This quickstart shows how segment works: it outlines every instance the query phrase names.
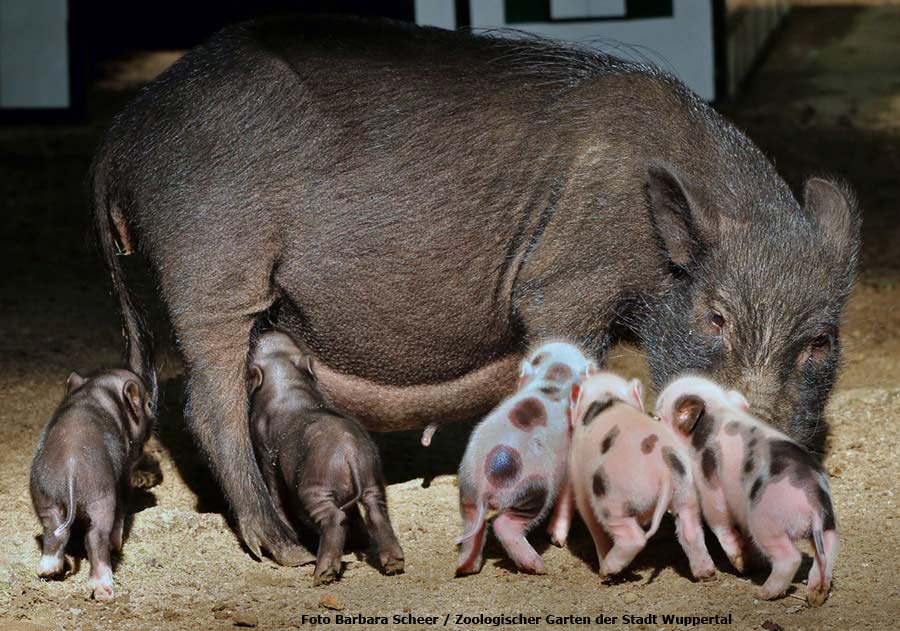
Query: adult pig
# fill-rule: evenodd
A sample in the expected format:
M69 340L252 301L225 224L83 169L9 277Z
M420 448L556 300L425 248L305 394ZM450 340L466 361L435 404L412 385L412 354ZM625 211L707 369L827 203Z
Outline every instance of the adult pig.
M283 564L298 559L290 529L276 514L250 449L244 376L254 324L263 315L306 345L315 358L321 389L330 405L378 430L411 428L483 415L514 388L517 363L532 342L554 336L574 340L600 362L612 341L627 336L645 347L657 386L684 370L704 371L748 394L755 413L817 449L823 444L823 408L839 363L838 323L857 263L858 217L854 200L844 187L816 177L805 183L802 206L757 147L674 78L655 68L538 40L509 41L389 22L281 16L229 27L186 55L150 85L116 118L96 155L92 173L96 221L124 314L128 363L152 384L153 371L144 310L129 298L121 253L138 251L154 273L188 371L188 422L216 472L250 551L266 548Z

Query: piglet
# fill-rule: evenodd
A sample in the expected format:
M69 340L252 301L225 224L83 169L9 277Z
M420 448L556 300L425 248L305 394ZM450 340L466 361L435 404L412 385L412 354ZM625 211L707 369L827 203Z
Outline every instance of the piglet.
M403 553L389 519L382 466L377 449L368 433L360 424L329 409L318 390L311 358L303 353L288 335L274 331L263 334L258 341L250 368L251 413L250 418L252 439L263 476L276 507L289 524L288 511L316 530L320 537L313 585L325 584L338 579L341 568L341 559L351 520L358 517L357 504L361 502L365 508L365 522L381 568L385 574L402 573L404 566Z
M43 550L38 572L40 577L49 577L63 573L65 548L76 520L86 525L85 546L91 567L88 583L96 600L114 599L113 579L110 558L111 550L120 551L122 545L126 499L133 465L140 457L154 418L147 389L139 377L126 369L102 370L86 379L73 372L68 378L66 395L41 434L30 468L30 490L34 509L43 527Z
M465 533L455 541L461 548L456 574L460 576L480 572L486 532L486 516L489 509L499 512L493 523L493 530L510 557L522 571L545 574L543 561L526 539L527 531L548 513L561 489L568 488L565 483L570 421L568 416L570 395L573 385L595 367L578 348L564 342L552 342L539 347L522 363L518 390L498 405L473 431L459 469L460 508ZM562 496L549 528L557 544L564 541L571 512L571 501Z
M642 401L643 387L637 378L629 382L612 373L600 372L582 382L572 413L574 428L569 466L576 505L592 536L600 563L601 578L616 574L626 568L657 530L667 508L675 514L678 540L688 557L692 574L697 580L713 577L715 569L704 542L697 497L687 455L670 430L645 414ZM645 532L642 526L648 523L650 528Z
M754 418L744 397L736 391L727 391L703 377L685 376L674 381L661 393L656 405L656 413L676 434L680 442L689 450L699 490L703 515L736 569L743 572L745 543L735 527L748 536L771 562L771 573L758 592L761 599L774 599L784 595L801 563L802 557L792 541L799 539L810 539L814 550L814 562L808 576L807 601L814 606L822 604L827 597L838 549L836 523L828 480L819 463L806 449L780 432Z

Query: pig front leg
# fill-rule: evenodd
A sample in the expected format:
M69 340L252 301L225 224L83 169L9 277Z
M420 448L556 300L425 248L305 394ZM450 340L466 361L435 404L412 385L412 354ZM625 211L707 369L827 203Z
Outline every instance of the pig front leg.
M567 478L563 483L557 502L548 527L548 533L550 534L551 542L558 547L564 547L569 533L574 507L574 499L572 487Z
M113 580L110 555L112 542L111 537L115 524L117 512L116 498L113 494L87 505L86 509L89 519L89 524L85 539L85 545L90 565L90 571L88 583L92 590L93 597L100 602L114 599Z

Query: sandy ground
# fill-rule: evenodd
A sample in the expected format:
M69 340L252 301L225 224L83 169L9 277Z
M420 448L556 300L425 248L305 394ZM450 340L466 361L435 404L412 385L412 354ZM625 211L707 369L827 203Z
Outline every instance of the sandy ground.
M165 405L140 482L145 488L133 497L127 542L115 575L119 597L111 605L93 602L86 587L87 564L73 555L73 576L47 583L36 578L39 532L27 491L28 465L39 431L57 404L68 372L116 364L121 341L106 277L91 246L81 186L98 132L129 95L118 89L134 85L175 56L142 57L120 68L119 79L99 85L92 99L94 124L76 127L0 129L0 202L4 226L0 246L0 445L0 628L11 631L55 629L144 629L308 628L303 615L435 615L450 628L485 628L489 625L456 625L456 615L501 614L616 616L607 628L670 629L689 627L648 618L623 626L623 616L731 614L733 629L900 629L900 563L897 558L900 439L900 224L897 212L900 164L900 7L838 7L798 10L782 31L770 57L748 87L745 98L726 110L769 152L794 186L810 171L843 173L858 189L865 212L863 274L848 309L845 330L846 368L828 411L833 429L827 461L841 528L842 548L832 597L822 608L811 610L801 601L806 589L798 580L793 596L773 603L754 600L755 585L762 577L746 578L733 575L717 546L712 545L720 572L716 582L693 584L668 519L625 581L603 586L597 578L590 539L582 526L576 528L567 551L551 547L542 533L534 536L550 571L546 577L518 575L492 542L480 576L452 579L455 555L452 539L459 529L454 471L464 445L466 428L440 432L429 451L417 445L417 434L379 436L388 462L390 510L408 560L404 576L383 577L359 555L349 555L344 579L334 586L312 588L310 567L290 569L252 560L241 548L223 516L221 498L183 428L178 361L166 364ZM632 349L615 350L613 366L640 373L644 365ZM378 628L365 622L345 628Z

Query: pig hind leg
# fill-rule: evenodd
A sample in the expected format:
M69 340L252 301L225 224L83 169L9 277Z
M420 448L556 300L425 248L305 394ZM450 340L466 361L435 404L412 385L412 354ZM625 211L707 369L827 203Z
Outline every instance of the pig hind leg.
M361 501L365 509L365 518L368 531L378 559L379 565L383 573L389 575L398 574L404 572L404 557L403 552L390 522L384 488L380 485L368 487L363 493Z
M759 598L766 600L776 599L784 595L791 583L802 561L802 556L787 534L783 532L776 534L770 534L766 532L760 532L751 525L751 531L757 544L768 558L772 566L771 573L758 592Z
M256 315L271 306L273 298L269 288L269 270L261 270L255 279L249 270L234 269L232 264L216 267L222 261L208 260L202 270L174 267L161 275L174 329L189 370L187 417L191 431L210 460L213 470L235 515L241 539L256 557L261 558L263 548L281 565L301 565L311 560L310 553L299 545L291 528L277 512L256 462L249 432L245 379L251 332ZM185 246L191 251L218 252L221 248L213 244L193 243ZM217 269L226 269L234 276L227 284L223 278L208 278ZM233 278L246 278L243 286L233 286ZM254 279L262 289L247 289ZM215 314L203 318L199 314Z
M542 486L535 486L528 489L516 500L515 504L505 510L494 520L493 527L494 532L501 544L520 570L536 574L545 574L546 570L542 560L526 538L526 534L530 526L541 518L547 508L548 491Z
M465 500L461 501L460 510L463 521L463 532L473 534L461 542L460 554L456 570L456 576L462 576L480 572L483 560L483 550L485 543L487 529L483 511L478 508L482 501L479 497L475 502Z
M301 491L300 498L302 504L319 534L319 540L316 565L314 572L313 584L318 585L330 583L338 579L341 569L341 561L350 521L348 515L337 505L332 489L320 486L311 486Z
M613 545L600 564L600 577L605 577L617 574L626 568L640 552L644 547L646 543L645 533L635 518L631 517L625 518L613 518L607 521L605 525L613 540Z
M115 525L117 514L117 504L115 495L110 495L102 499L94 501L86 507L89 523L85 538L85 545L90 565L90 571L88 583L96 600L111 600L114 596L112 571L110 554L112 543L112 535Z
M710 528L713 532L732 565L740 573L744 573L746 566L743 539L734 527L721 486L712 487L706 486L700 494L700 500L703 516Z
M679 486L673 498L673 509L676 515L676 531L679 542L688 557L692 575L699 580L711 578L715 575L715 567L706 546L701 522L697 496L692 484Z
M816 552L813 563L808 576L807 587L807 600L810 605L815 606L821 605L827 597L831 584L834 562L838 552L838 536L836 530L826 530L822 535L822 542L824 549L824 559ZM814 550L817 548L813 541Z
M64 528L57 536L56 531L63 522L65 509L58 506L53 506L41 511L39 516L43 527L42 554L38 570L38 576L46 578L56 576L63 572L65 563L64 552L70 536L71 528Z

